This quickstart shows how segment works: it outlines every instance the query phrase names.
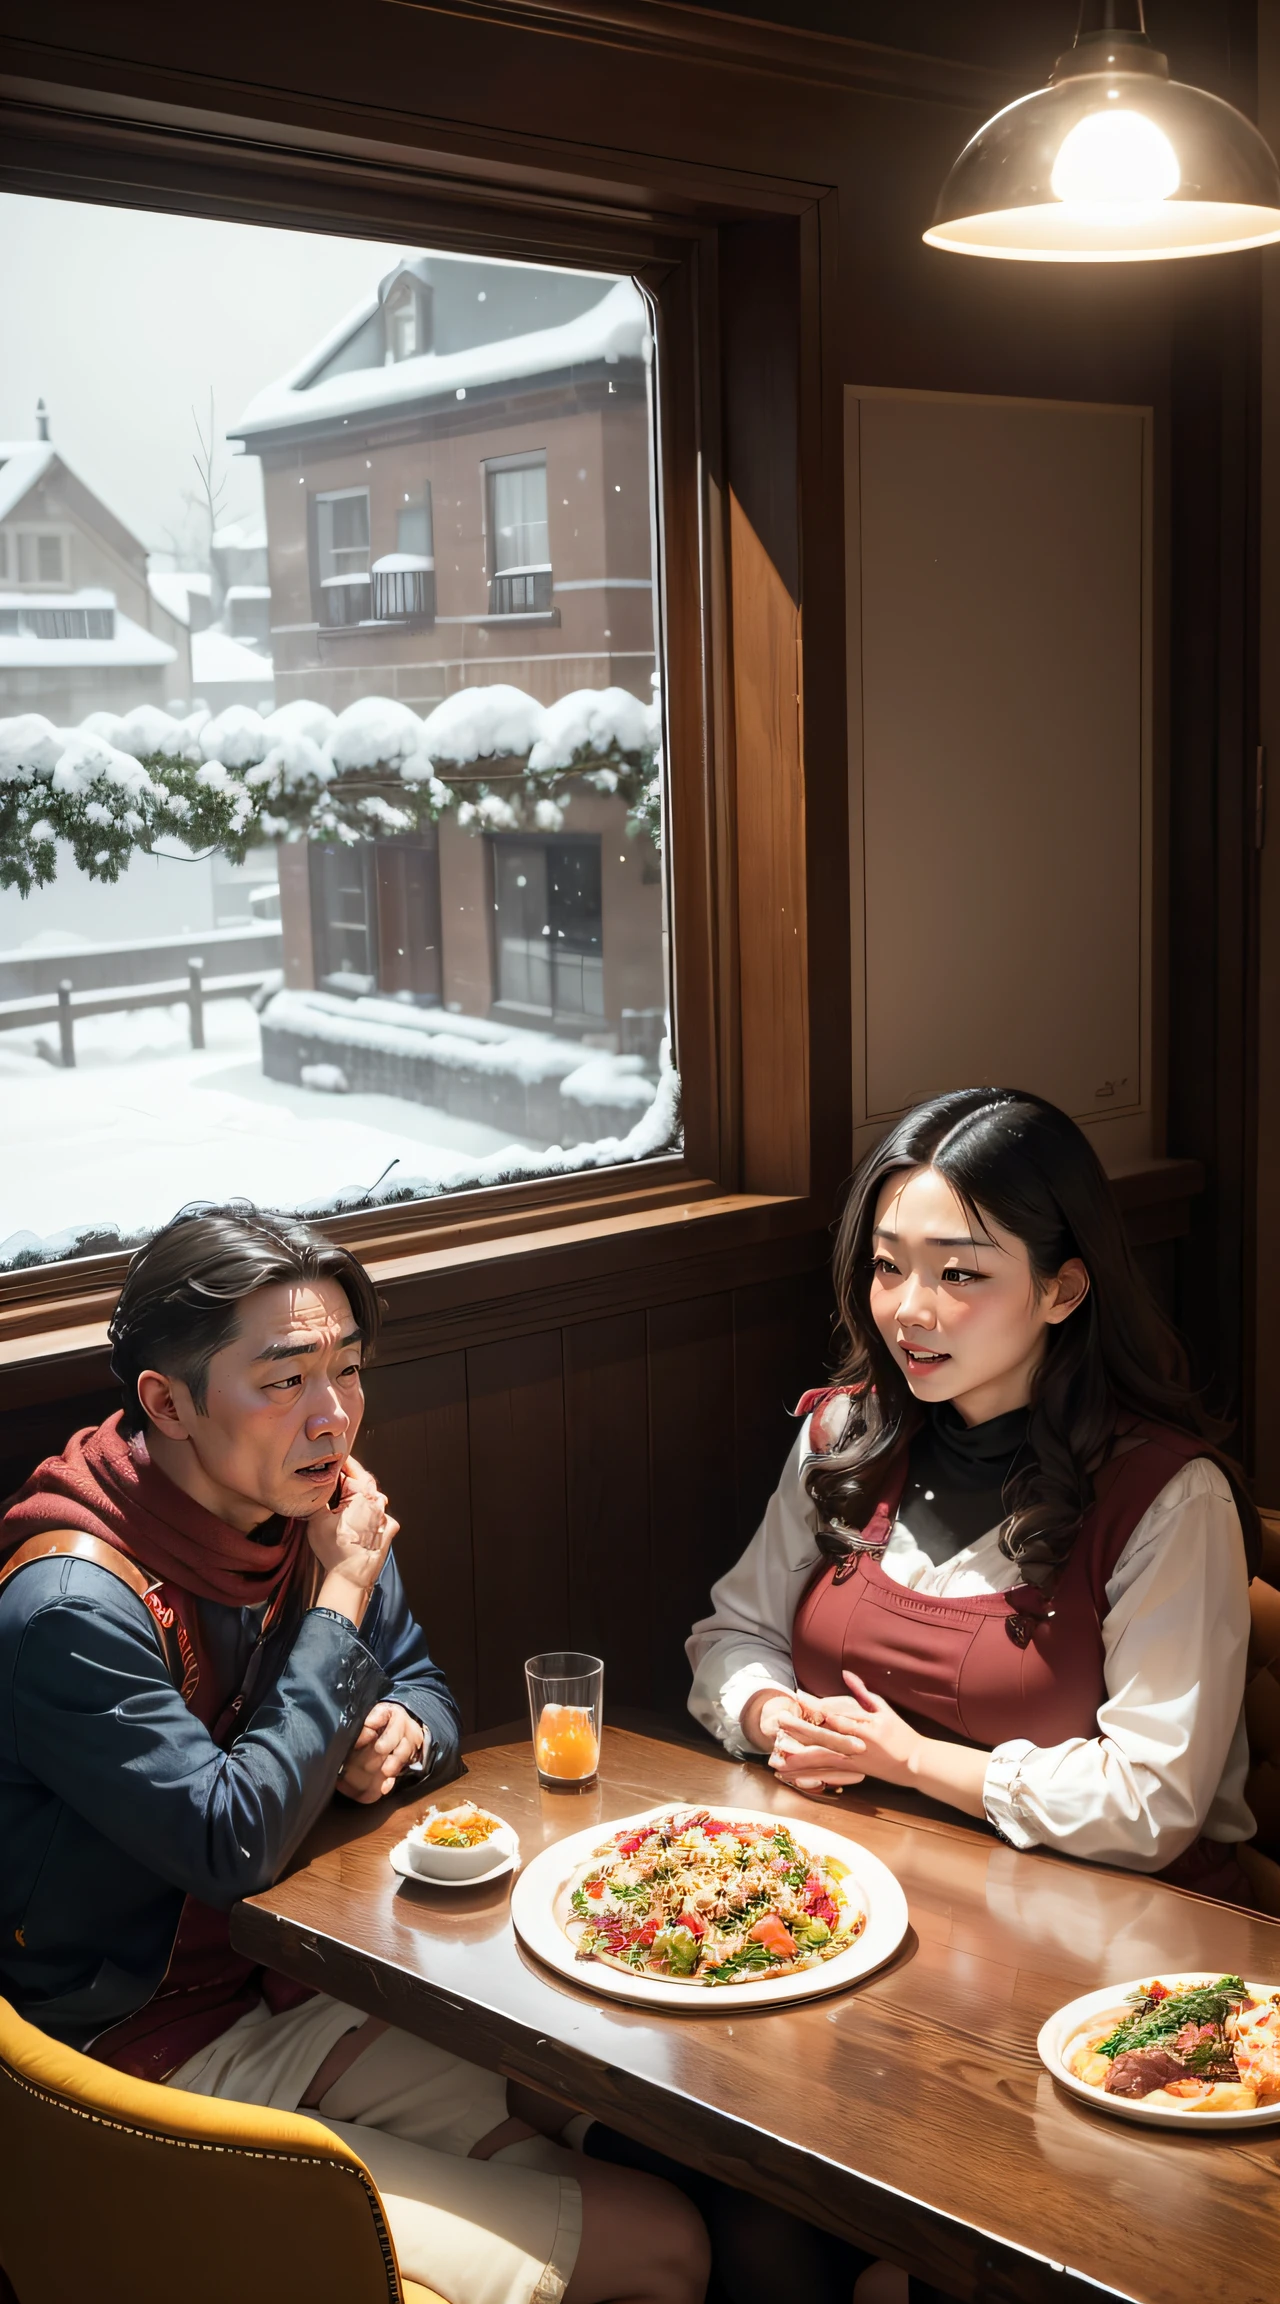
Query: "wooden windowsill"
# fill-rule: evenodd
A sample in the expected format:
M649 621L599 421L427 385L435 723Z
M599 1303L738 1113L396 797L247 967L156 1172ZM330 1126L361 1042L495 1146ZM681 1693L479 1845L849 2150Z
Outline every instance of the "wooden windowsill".
M422 1323L434 1316L454 1319L472 1303L498 1308L505 1298L545 1303L548 1291L599 1282L611 1275L650 1274L659 1266L817 1231L822 1221L810 1202L789 1195L717 1194L709 1184L677 1200L615 1213L596 1207L572 1220L533 1222L527 1230L483 1234L480 1225L461 1222L439 1232L431 1243L396 1252L390 1240L359 1243L359 1252L388 1307L382 1358L404 1359L422 1342ZM86 1384L105 1379L109 1317L119 1287L113 1285L52 1305L17 1304L0 1313L0 1372L8 1377L61 1364L80 1373Z

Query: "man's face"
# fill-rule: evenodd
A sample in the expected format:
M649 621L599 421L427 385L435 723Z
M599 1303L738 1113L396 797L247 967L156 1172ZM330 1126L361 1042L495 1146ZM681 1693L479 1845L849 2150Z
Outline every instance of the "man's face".
M149 1408L157 1461L219 1516L240 1527L250 1527L273 1514L303 1518L324 1509L358 1433L364 1410L360 1341L346 1293L335 1280L266 1286L240 1303L237 1335L211 1359L204 1411L196 1410L187 1387L178 1377L167 1380L174 1420Z

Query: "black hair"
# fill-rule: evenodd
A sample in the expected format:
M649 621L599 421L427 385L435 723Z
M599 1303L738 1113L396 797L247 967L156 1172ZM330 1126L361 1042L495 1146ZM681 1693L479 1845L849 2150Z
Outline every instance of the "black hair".
M1116 1200L1097 1155L1081 1129L1065 1113L1036 1095L1012 1089L976 1088L944 1094L919 1105L894 1125L855 1174L838 1233L833 1265L839 1316L848 1343L838 1380L857 1387L841 1444L809 1466L805 1481L821 1517L820 1547L829 1557L847 1554L880 1486L887 1461L907 1443L921 1418L903 1374L871 1317L872 1232L882 1187L891 1176L930 1166L948 1182L978 1232L991 1220L1025 1243L1035 1284L1043 1289L1071 1257L1084 1263L1091 1287L1070 1317L1050 1327L1031 1391L1027 1449L1007 1481L1001 1548L1029 1580L1049 1585L1066 1561L1094 1495L1094 1480L1126 1419L1139 1418L1195 1436L1232 1483L1251 1567L1259 1544L1259 1520L1240 1471L1216 1446L1219 1432L1190 1383L1185 1351L1137 1270Z
M151 1238L132 1260L109 1326L112 1371L126 1395L121 1428L129 1436L143 1429L146 1419L137 1392L138 1375L149 1366L186 1383L197 1411L204 1412L210 1362L237 1335L240 1303L264 1287L300 1281L334 1280L345 1291L362 1344L372 1347L380 1324L380 1302L369 1275L352 1253L297 1221L260 1211L248 1203L186 1208Z

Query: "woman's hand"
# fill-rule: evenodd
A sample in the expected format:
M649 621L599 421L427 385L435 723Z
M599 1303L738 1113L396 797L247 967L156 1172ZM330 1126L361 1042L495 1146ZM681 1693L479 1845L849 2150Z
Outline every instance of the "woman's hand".
M326 1573L316 1603L348 1617L358 1627L400 1524L388 1513L386 1497L362 1468L352 1463L344 1468L335 1502L328 1510L312 1516L306 1523L308 1543Z
M822 1700L820 1719L808 1718L792 1707L779 1716L770 1764L784 1782L801 1791L820 1791L828 1787L860 1783L868 1776L899 1785L914 1783L926 1741L856 1675L846 1672L843 1676L851 1695Z
M768 1751L774 1743L780 1721L784 1715L799 1715L809 1721L820 1722L824 1716L823 1702L801 1691L785 1692L777 1688L764 1688L753 1693L743 1707L739 1722L741 1733L748 1744L758 1751Z
M782 1781L799 1791L817 1791L871 1779L914 1789L980 1819L985 1815L984 1789L989 1753L962 1743L927 1737L910 1726L884 1699L872 1693L856 1674L843 1673L850 1696L822 1699L822 1722L808 1721L794 1710L780 1719L770 1764Z

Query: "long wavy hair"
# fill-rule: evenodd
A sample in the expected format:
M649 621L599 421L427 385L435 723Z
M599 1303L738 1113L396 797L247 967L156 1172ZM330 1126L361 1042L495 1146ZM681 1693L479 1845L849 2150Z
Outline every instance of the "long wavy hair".
M1094 1497L1094 1481L1121 1430L1135 1417L1195 1436L1232 1483L1252 1572L1260 1540L1257 1514L1238 1467L1220 1452L1216 1427L1190 1383L1185 1352L1138 1272L1106 1174L1085 1135L1066 1114L1032 1093L983 1087L949 1093L920 1104L895 1125L857 1170L839 1228L833 1264L840 1323L848 1344L836 1380L856 1388L840 1446L812 1462L804 1477L820 1519L819 1546L830 1557L853 1549L888 1465L919 1425L921 1413L871 1314L872 1229L886 1179L930 1167L948 1182L979 1236L995 1223L1025 1243L1035 1286L1044 1289L1070 1257L1082 1260L1090 1280L1088 1294L1067 1319L1045 1330L1045 1348L1032 1385L1027 1443L1006 1485L1001 1548L1028 1581L1050 1586L1065 1563Z

